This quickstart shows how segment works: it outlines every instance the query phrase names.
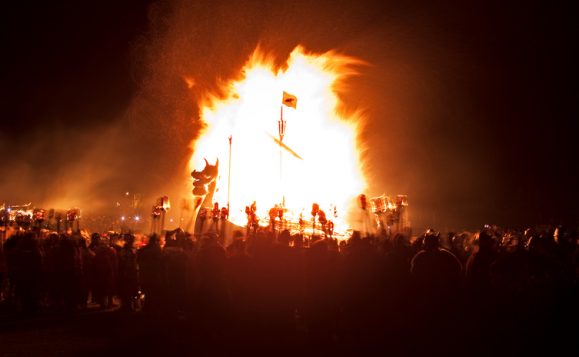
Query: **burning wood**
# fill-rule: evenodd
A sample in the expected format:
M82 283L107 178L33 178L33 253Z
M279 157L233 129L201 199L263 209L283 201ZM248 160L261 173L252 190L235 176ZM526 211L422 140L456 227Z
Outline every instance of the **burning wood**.
M339 109L343 104L338 93L346 78L354 73L353 67L362 63L359 60L332 52L317 54L307 53L299 46L291 54L284 69L277 69L273 60L256 51L241 70L243 78L228 83L225 88L228 95L219 98L208 94L200 104L201 118L205 126L201 136L193 144L193 154L190 161L194 183L194 196L201 197L209 193L204 188L211 179L194 170L202 165L206 158L229 161L230 174L214 177L216 187L212 200L223 206L229 203L229 219L238 225L245 225L247 219L243 208L255 200L258 208L256 215L265 219L267 225L268 210L276 205L284 208L286 220L298 222L299 213L307 212L312 202L317 202L323 211L345 213L355 202L355 197L367 187L360 156L361 151L356 139L358 135L358 125L362 118L359 114L344 115ZM348 227L345 215L332 218L337 230ZM261 135L265 131L268 135Z

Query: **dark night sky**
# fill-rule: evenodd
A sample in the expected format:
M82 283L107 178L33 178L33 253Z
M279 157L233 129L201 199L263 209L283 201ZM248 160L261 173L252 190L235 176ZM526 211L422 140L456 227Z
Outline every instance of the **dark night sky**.
M370 146L365 158L371 179L370 195L408 193L415 227L474 228L485 223L518 226L526 224L567 222L577 224L579 199L575 121L578 117L577 5L559 4L441 2L412 5L397 1L300 1L265 3L254 1L128 1L49 2L43 5L19 5L3 12L0 20L2 52L0 107L0 154L4 160L0 173L0 202L54 202L54 195L82 196L85 202L129 189L156 195L167 182L179 181L189 154L187 146L197 130L195 100L203 90L215 88L218 78L232 78L258 43L282 60L298 43L315 52L335 49L369 62L350 83L351 92L345 94L346 106L364 108L369 119L361 138ZM198 85L189 92L181 77L194 76Z

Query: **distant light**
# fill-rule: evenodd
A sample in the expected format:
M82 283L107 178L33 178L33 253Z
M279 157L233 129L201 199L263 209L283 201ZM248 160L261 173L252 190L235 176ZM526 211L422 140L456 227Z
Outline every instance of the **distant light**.
M140 219L140 217L138 216L136 216L134 217L135 221L139 221Z
M173 222L173 218L170 218L170 222Z
M126 194L124 195L129 196L129 192L128 191L124 193Z
M125 220L125 216L122 216L121 219L123 222Z

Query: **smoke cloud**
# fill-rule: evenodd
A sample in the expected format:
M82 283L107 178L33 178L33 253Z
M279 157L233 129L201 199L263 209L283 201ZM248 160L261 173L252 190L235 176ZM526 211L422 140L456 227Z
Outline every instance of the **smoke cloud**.
M520 125L520 118L536 112L552 117L563 114L567 107L553 111L551 103L529 100L544 95L520 89L533 86L526 73L544 65L542 56L525 66L518 66L520 57L538 48L550 48L547 42L520 42L521 54L508 51L517 34L504 32L516 9L508 7L500 10L471 5L439 4L416 6L399 2L303 1L272 2L250 1L206 1L170 0L137 5L146 25L125 41L126 48L112 48L110 53L122 52L128 63L124 71L127 95L113 105L105 94L119 83L111 79L96 90L93 106L115 107L89 118L75 117L86 124L71 127L50 116L32 118L37 122L49 121L26 129L26 134L0 130L0 153L3 158L0 180L0 199L13 204L33 201L36 206L79 206L85 211L109 212L125 192L143 194L142 207L149 207L157 196L168 194L174 202L188 197L191 188L186 165L191 154L190 144L200 132L197 102L207 91L219 96L222 83L241 77L240 68L257 46L279 58L280 66L298 43L314 53L335 50L369 63L349 83L342 95L347 110L363 110L367 119L360 137L366 148L365 157L370 185L368 196L408 194L411 220L417 231L431 225L439 229L478 228L484 223L517 224L566 217L545 206L546 196L534 201L533 194L560 197L554 206L565 207L574 197L562 198L565 189L540 188L546 176L522 186L518 185L532 167L520 164L522 155L556 156L556 152L541 154L539 149L512 151L523 143L519 136L527 136L536 143L544 136L541 125ZM565 169L562 187L570 186L577 170L562 164ZM529 29L535 18L521 18L520 27ZM499 132L513 136L516 143L506 143ZM78 108L80 104L71 99L62 107ZM549 78L559 78L559 71ZM106 34L107 41L115 34Z

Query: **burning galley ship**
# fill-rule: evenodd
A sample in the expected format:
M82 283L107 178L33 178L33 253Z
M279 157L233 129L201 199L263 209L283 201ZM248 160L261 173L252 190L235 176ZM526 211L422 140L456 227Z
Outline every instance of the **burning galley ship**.
M207 94L200 104L200 116L204 125L200 137L192 143L193 154L190 160L194 186L193 193L196 213L202 219L219 207L226 207L229 221L239 226L245 226L251 214L261 218L260 225L268 225L272 207L277 208L284 222L292 223L315 220L311 204L315 203L339 233L356 226L356 214L348 214L356 210L357 196L367 188L357 137L362 117L358 112L345 113L338 94L343 86L345 78L356 74L355 67L363 63L359 60L333 52L318 54L306 53L302 47L297 47L289 56L286 67L276 68L273 61L257 49L243 67L240 78L226 84L224 90L227 95L223 98Z

